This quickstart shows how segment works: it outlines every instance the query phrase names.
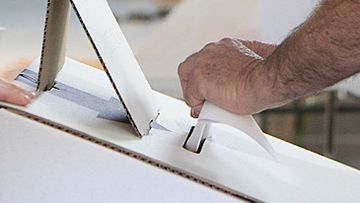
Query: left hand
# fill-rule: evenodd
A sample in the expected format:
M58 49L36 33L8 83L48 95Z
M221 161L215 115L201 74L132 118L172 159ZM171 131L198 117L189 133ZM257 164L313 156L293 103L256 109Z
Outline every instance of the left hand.
M13 104L18 105L24 106L30 103L33 97L33 94L30 92L26 91L15 85L0 79L0 101L2 101Z

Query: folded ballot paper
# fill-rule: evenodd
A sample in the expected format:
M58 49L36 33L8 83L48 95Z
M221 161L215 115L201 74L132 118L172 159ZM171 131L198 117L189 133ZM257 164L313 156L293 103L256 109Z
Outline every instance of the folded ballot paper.
M206 101L198 121L190 118L188 108L183 102L159 93L152 90L141 70L106 1L107 0L49 0L41 58L35 61L17 77L14 83L36 94L33 102L26 107L22 107L1 103L0 111L19 115L67 133L106 147L116 153L121 153L135 158L144 162L240 199L256 202L357 202L360 198L360 175L359 171L275 138L264 134L251 116L239 116L226 111ZM66 29L71 5L75 11L105 71L97 70L65 57Z

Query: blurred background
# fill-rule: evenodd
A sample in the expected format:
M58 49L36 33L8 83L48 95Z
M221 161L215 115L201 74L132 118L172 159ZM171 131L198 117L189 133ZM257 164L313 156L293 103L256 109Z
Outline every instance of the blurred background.
M308 17L317 4L318 0L176 0L108 0L116 18L119 23L152 87L159 91L177 98L181 98L181 91L176 73L177 65L189 55L198 50L208 42L219 40L223 37L235 37L244 39L257 40L273 43L280 43L288 34L292 30ZM280 108L268 110L255 116L265 132L320 154L327 156L356 168L360 168L360 78L355 76L315 95L300 99ZM25 67L40 55L47 0L0 0L0 77L11 81L21 69ZM101 67L75 15L71 13L70 27L68 37L67 56L101 69Z

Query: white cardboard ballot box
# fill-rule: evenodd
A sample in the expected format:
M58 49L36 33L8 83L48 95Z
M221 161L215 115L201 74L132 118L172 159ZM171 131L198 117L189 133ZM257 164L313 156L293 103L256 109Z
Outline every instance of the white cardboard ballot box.
M0 111L1 124L0 131L0 202L113 202L124 201L197 202L202 201L217 202L357 202L360 198L360 172L357 170L267 135L261 134L254 136L257 126L250 122L249 125L230 125L226 117L218 119L216 114L222 110L215 107L207 111L207 115L217 121L208 123L200 150L196 152L183 148L190 136L189 129L200 122L193 119L188 115L189 109L183 102L156 92L151 89L105 0L49 0L44 37L42 56L16 78L14 83L30 91L37 92L34 100L30 105L23 107L2 103ZM106 72L97 70L65 57L66 26L70 4L75 11Z

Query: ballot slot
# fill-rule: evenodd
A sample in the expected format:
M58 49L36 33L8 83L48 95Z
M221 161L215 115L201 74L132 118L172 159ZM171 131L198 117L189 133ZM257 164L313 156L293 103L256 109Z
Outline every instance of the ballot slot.
M192 126L184 143L183 146L185 149L198 154L200 153L204 144L206 140L207 131L208 127L206 123L202 122L198 122L196 126Z
M189 133L183 145L184 148L195 153L200 153L203 146L209 133L209 125L218 123L219 124L224 124L234 128L238 131L241 131L248 136L267 152L274 160L277 160L277 154L268 140L266 136L258 125L253 117L248 115L246 116L238 115L221 108L210 102L205 101L202 108L196 125L192 129Z

